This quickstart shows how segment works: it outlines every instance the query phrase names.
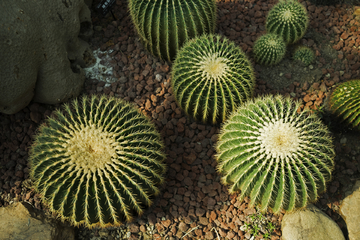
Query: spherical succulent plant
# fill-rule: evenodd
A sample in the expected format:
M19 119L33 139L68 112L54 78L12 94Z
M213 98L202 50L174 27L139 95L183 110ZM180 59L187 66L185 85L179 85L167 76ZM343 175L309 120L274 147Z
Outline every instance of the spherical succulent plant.
M303 37L307 29L309 22L306 8L296 0L280 0L269 12L266 21L266 29L268 33L274 33L284 38L285 44L290 44L294 43Z
M315 59L315 54L313 50L308 47L304 46L298 46L294 51L293 58L294 60L298 60L300 61L306 66L310 65Z
M335 88L332 92L330 96L329 101L330 110L342 118L344 122L348 123L350 125L355 129L360 130L360 79L355 79L357 80L352 80L342 83Z
M139 35L144 45L150 53L169 61L173 60L177 52L186 41L202 34L215 32L216 16L216 5L215 0L194 0L190 1L186 0L129 0L129 8L131 17Z
M217 150L218 170L223 176L222 180L224 184L230 185L229 191L233 193L241 190L240 199L250 195L252 205L259 204L262 211L271 208L275 214L282 210L291 211L317 199L320 193L326 190L326 182L330 180L332 171L334 167L334 153L331 136L327 128L315 114L311 114L307 111L297 112L300 103L278 95L260 97L247 102L231 115L227 121L223 124L216 148Z
M284 58L286 51L286 45L284 41L283 42L283 38L276 34L272 34L270 33L261 36L257 39L254 45L253 50L255 61L261 64L266 65L273 65L277 64Z
M156 185L162 183L165 166L162 162L164 160L163 145L159 134L152 123L132 105L116 98L100 97L92 96L91 98L83 97L81 101L74 100L72 105L64 104L64 111L57 110L54 117L48 118L45 124L40 127L30 152L31 176L35 183L35 187L50 210L58 214L61 219L70 221L73 225L77 226L81 224L91 228L96 226L101 227L116 226L125 221L131 221L135 215L143 214L143 209L151 204L154 196L160 192Z
M228 114L234 110L241 104L248 99L252 97L255 83L253 69L250 62L243 51L232 42L225 38L222 39L219 35L203 35L187 42L179 52L172 68L172 78L171 82L175 98L183 110L189 115L206 123L218 123L224 121Z

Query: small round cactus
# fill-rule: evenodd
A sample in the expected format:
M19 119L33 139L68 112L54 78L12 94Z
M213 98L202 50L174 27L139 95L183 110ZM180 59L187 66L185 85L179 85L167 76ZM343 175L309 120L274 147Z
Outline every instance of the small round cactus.
M274 33L284 38L285 44L290 44L294 43L303 37L307 29L309 22L308 18L307 11L304 6L295 0L280 0L269 12L266 21L266 29L268 33Z
M229 113L236 109L243 102L252 97L255 84L253 69L250 62L242 50L232 42L225 38L221 39L220 35L203 35L187 42L179 52L175 60L172 70L172 78L171 82L175 98L183 110L189 115L206 123L210 123L214 124L224 121Z
M286 51L286 45L282 38L278 35L269 33L271 34L267 34L263 35L257 39L254 45L253 50L255 61L259 63L259 64L268 65L273 65L277 64L284 58Z
M202 0L182 1L174 0L129 0L129 8L131 17L139 35L144 45L150 53L166 60L171 61L175 58L176 54L183 44L190 39L206 33L214 33L216 21L216 4L215 0Z
M293 58L294 60L298 60L300 61L306 66L310 65L315 59L315 54L313 50L308 47L304 46L298 46L294 51Z
M329 104L331 111L342 118L347 124L351 125L354 129L360 130L360 79L352 80L343 83L337 86L330 95Z
M306 206L308 202L312 202L316 200L321 192L326 191L326 182L330 180L332 171L334 167L334 152L330 133L325 125L321 121L317 115L304 111L297 113L300 103L278 95L261 97L248 101L232 114L222 127L216 147L217 151L218 171L223 175L222 182L229 186L230 194L241 190L240 199L250 195L252 205L258 204L263 212L269 208L275 213L279 213L282 209L289 211Z
M64 111L57 110L54 117L48 118L45 124L40 127L30 152L31 177L34 181L36 189L40 194L44 202L48 207L50 211L57 213L62 220L69 220L74 226L83 225L89 228L96 227L118 226L125 221L131 221L135 215L142 214L144 208L152 203L153 197L160 192L156 185L163 182L163 175L165 171L163 145L159 134L152 123L132 105L116 98L100 97L92 96L91 98L83 97L81 101L74 100L72 105L64 104Z

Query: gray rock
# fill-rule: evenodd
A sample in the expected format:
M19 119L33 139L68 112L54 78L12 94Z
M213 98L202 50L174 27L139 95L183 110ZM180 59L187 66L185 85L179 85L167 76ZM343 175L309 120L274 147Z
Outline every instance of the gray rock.
M290 213L286 213L283 218L281 227L282 231L282 240L307 240L311 239L322 240L345 240L345 239L341 230L335 222L328 216L320 210L311 204L306 207L307 208L297 210L297 211Z
M25 205L21 203L17 203L8 206L0 208L0 240L22 240L26 239L37 240L75 240L74 229L71 227L66 227L58 225L51 223L46 219L40 218L40 214L35 213L30 206L25 207Z
M11 0L1 0L0 5L1 12L0 17L1 26L0 31L0 50L1 54L0 63L0 113L12 114L17 112L29 104L31 100L42 103L53 104L62 102L79 94L83 85L85 77L81 67L85 67L86 64L83 57L90 54L89 46L83 39L89 38L93 33L89 7L81 0L54 0L50 1L32 0L15 1Z
M339 212L345 221L346 222L350 240L360 240L360 180L357 180L353 188L353 193L345 198L340 206Z

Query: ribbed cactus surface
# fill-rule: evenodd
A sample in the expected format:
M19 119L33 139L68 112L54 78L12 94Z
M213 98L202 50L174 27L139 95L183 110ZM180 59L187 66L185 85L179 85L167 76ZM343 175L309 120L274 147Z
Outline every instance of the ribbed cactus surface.
M251 196L251 205L259 204L262 211L271 208L275 214L282 210L291 211L317 199L320 193L326 190L326 182L330 180L332 171L334 167L334 153L331 136L327 128L314 113L309 115L309 111L304 111L299 114L297 112L300 103L278 95L261 97L247 102L234 112L222 126L217 146L218 171L223 174L222 183L229 185L230 194L241 190L239 197Z
M294 52L293 57L294 60L298 60L300 61L306 66L310 65L315 59L315 54L313 50L308 47L304 46L300 46L296 48Z
M187 114L198 120L208 123L216 123L223 122L230 112L234 110L253 95L254 83L254 76L253 69L250 62L243 51L232 42L219 36L209 35L204 35L188 41L179 52L172 68L172 77L171 82L176 101Z
M351 125L354 129L360 130L360 82L359 78L342 83L335 88L331 94L329 103L331 111L336 114L344 120L347 124Z
M166 168L162 162L164 160L163 145L159 134L152 123L146 117L130 104L116 98L100 97L92 96L91 98L83 97L80 101L74 100L71 105L65 103L63 111L57 110L54 117L48 118L45 124L40 127L30 152L31 176L34 180L36 189L40 194L44 202L52 212L56 212L62 220L68 220L74 225L84 225L90 228L97 226L103 227L120 225L123 221L131 221L134 216L142 214L145 207L150 205L154 196L160 192L156 185L163 182L163 174Z
M271 33L260 36L256 41L253 48L253 51L255 59L259 64L268 65L273 65L277 64L284 58L286 51L286 45L283 39L283 38L276 34L272 34Z
M280 0L269 12L266 21L266 29L268 33L274 33L279 35L283 37L286 44L290 44L294 43L303 37L307 29L309 22L306 8L296 0Z
M216 19L216 5L215 0L129 0L129 7L132 20L143 43L150 53L169 61L173 60L177 52L186 41L202 34L209 33L213 33L215 29Z

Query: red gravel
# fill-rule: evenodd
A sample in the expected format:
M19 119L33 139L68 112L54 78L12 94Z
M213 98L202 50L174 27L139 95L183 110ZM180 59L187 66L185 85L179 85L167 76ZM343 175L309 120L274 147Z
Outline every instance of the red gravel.
M246 217L257 212L248 206L249 198L241 202L236 200L236 195L229 195L226 187L220 183L220 177L216 172L215 151L213 147L220 127L199 123L186 116L176 104L170 86L170 65L152 56L142 47L132 25L125 1L117 0L113 8L117 21L109 14L105 17L92 13L93 24L96 30L90 43L92 49L112 50L110 63L114 68L114 76L119 80L110 84L89 79L85 82L84 94L105 94L118 97L137 104L140 109L153 120L165 141L168 170L163 191L153 208L149 212L132 224L127 225L127 230L87 230L80 228L76 239L88 239L92 237L125 236L131 239L138 239L140 235L152 233L154 239L158 238L179 239L187 234L183 239L215 239L218 235L222 238L237 239L248 239L252 236L239 228L250 220ZM256 95L268 93L281 93L303 101L300 111L305 108L316 109L323 104L325 98L334 84L350 79L359 78L360 65L359 60L359 17L353 15L354 8L350 5L316 6L307 1L301 1L310 13L310 29L326 37L323 42L318 42L306 35L300 42L311 47L316 51L317 58L313 68L320 70L320 81L294 81L296 73L286 72L279 67L278 71L283 73L289 84L279 88L260 75L264 68L254 63L257 78ZM16 114L10 115L0 114L0 206L6 206L13 201L28 201L37 208L42 208L38 195L24 183L29 180L28 152L36 130L56 106L33 103ZM265 16L276 1L272 0L226 1L218 1L218 19L216 32L224 35L237 44L251 57L251 50L255 40L264 33ZM343 221L337 213L338 207L346 192L360 175L360 154L359 136L342 128L335 131L336 163L333 180L329 184L328 192L323 195L317 204L346 231ZM266 216L278 227L272 234L271 239L279 239L281 235L280 227L282 215L274 216L269 212ZM322 48L328 44L336 53L335 58L330 58ZM342 138L348 139L346 143L339 143Z

